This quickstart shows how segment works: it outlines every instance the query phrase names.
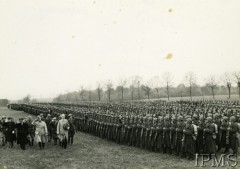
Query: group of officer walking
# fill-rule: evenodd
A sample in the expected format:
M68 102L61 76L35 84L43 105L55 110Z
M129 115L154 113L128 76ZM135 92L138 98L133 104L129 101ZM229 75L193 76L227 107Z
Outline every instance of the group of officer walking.
M12 148L15 142L20 145L20 148L24 150L26 149L26 145L33 146L34 144L34 140L36 141L40 149L46 148L44 143L53 141L56 146L58 142L64 148L66 149L68 144L73 144L73 137L75 133L75 127L73 121L73 115L69 114L66 120L65 115L66 114L62 114L58 117L54 117L52 118L50 114L47 114L46 117L40 113L34 121L30 115L24 118L19 118L19 122L15 123L12 117L7 117L3 116L0 121L0 139L3 146L7 145L10 148Z

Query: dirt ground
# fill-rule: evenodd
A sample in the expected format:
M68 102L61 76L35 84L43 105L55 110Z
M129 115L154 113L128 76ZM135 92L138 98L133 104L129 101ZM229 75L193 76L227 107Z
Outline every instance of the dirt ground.
M59 146L52 143L47 143L45 150L40 150L36 144L32 147L27 146L27 150L21 150L17 144L11 149L6 147L0 146L0 169L47 169L51 169L55 168L60 169L83 169L87 168L98 169L106 168L115 169L129 168L134 169L141 169L156 168L161 169L168 168L166 169L201 168L213 168L211 167L194 167L196 161L191 161L170 155L151 152L137 148L121 145L98 138L84 133L78 132L75 136L74 145L70 146L66 149L63 149ZM0 116L4 115L13 117L16 119L27 116L28 114L18 111L14 111L4 108L0 108ZM240 161L239 163L237 168L240 168Z

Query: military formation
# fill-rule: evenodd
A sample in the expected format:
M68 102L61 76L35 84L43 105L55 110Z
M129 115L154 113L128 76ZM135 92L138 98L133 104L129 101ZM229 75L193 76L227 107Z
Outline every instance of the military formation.
M73 145L73 137L75 133L75 129L73 116L69 114L66 120L65 113L58 116L52 117L49 113L45 116L41 112L34 121L31 115L23 118L19 118L17 124L12 117L7 117L3 116L0 120L0 141L3 146L8 146L9 148L13 148L15 143L20 145L21 150L26 150L26 145L33 146L35 141L37 143L40 149L44 149L46 142L51 142L52 140L55 146L59 143L62 147L66 149L68 145ZM20 105L11 105L13 109L20 110Z
M151 151L170 154L193 160L196 153L214 155L218 152L231 153L237 155L240 137L239 138L240 126L240 101L204 101L181 101L167 102L163 101L122 103L93 103L71 104L49 103L35 104L11 105L10 108L27 112L36 116L40 114L46 115L48 114L53 117L57 117L61 114L70 114L75 117L73 123L77 130L88 133L101 138L121 144L137 147Z

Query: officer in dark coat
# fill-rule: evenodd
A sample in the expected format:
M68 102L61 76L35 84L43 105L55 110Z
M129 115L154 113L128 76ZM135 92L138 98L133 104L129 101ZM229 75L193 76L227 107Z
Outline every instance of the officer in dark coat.
M16 124L17 134L17 144L20 144L21 149L25 150L25 146L28 142L27 136L28 134L28 125L25 123L23 123L23 118L19 118L19 122L21 123Z
M225 153L227 153L228 149L228 141L227 143L228 137L228 132L229 134L228 130L229 126L228 121L228 117L224 116L222 120L222 121L219 132L219 146L217 151L219 151L223 148L225 148L224 154Z
M12 118L10 117L8 117L8 122L6 123L7 125L6 124L7 128L6 135L6 140L9 144L10 149L11 148L13 147L13 143L16 139L15 128L15 123L14 123Z
M57 139L58 141L57 132L57 124L58 122L56 117L53 117L53 118L49 125L49 130L51 131L53 140L54 140L54 145L57 145Z
M186 124L183 131L183 146L184 152L188 159L194 159L195 148L195 144L193 136L194 136L194 129L193 127L191 118L188 118L186 122Z
M229 133L229 147L233 150L233 154L237 155L238 147L238 141L237 134L239 131L238 124L237 126L236 118L235 116L231 116L230 120Z
M211 154L215 154L216 152L216 143L213 136L214 136L215 131L215 127L213 123L212 124L212 119L211 117L207 117L206 126L204 129L204 135L205 141L204 152L210 156L211 158Z
M74 124L74 119L72 115L73 114L69 114L69 119L68 120L69 124L68 137L68 144L72 144L71 145L73 144L73 139L75 134L76 128Z

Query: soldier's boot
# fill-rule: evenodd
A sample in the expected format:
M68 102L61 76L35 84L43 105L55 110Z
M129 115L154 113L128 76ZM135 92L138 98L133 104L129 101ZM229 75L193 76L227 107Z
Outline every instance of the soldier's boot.
M5 146L5 141L3 137L2 140L2 146Z
M46 147L45 146L45 143L42 143L42 148Z
M69 135L68 138L68 142L67 140L68 144L69 145L70 145L70 141L71 137Z
M218 146L217 152L219 152L221 150L221 146Z
M37 143L39 144L40 151L42 149L42 145L41 142Z
M13 148L13 142L9 142L9 147L12 148Z
M32 145L33 147L34 139L32 139L31 143L31 147Z
M229 147L227 145L225 148L224 154L225 152L225 154L229 152Z
M67 139L65 137L64 143L64 147L66 150L67 146Z

